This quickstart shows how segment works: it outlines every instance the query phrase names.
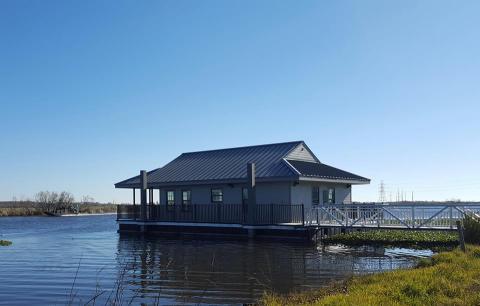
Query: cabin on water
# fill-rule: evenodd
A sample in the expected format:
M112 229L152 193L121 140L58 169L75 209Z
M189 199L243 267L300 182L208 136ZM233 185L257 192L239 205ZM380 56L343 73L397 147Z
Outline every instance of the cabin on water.
M164 166L148 172L142 171L138 175L115 184L116 188L133 189L133 205L123 205L118 208L119 231L172 232L203 232L227 234L264 234L274 235L291 231L305 231L305 213L318 205L331 204L352 204L352 185L370 183L369 179L322 163L303 141L290 142L185 153ZM139 202L135 197L137 192L140 196Z

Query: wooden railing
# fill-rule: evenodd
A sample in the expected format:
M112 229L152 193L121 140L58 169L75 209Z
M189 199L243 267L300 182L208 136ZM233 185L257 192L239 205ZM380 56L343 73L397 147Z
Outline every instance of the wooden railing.
M141 205L117 205L117 220L135 220L164 222L205 223L232 224L246 224L247 220L248 206L239 204L193 204L188 206L176 205L171 206L161 205L147 205L146 214L145 218L141 218ZM304 224L304 209L303 205L276 204L256 204L253 221L255 225L296 224Z

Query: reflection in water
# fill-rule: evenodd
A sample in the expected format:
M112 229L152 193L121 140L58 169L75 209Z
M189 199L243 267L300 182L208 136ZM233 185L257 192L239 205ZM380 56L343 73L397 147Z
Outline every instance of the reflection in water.
M138 236L123 236L119 238L118 251L118 263L123 266L129 293L135 295L135 301L151 301L157 298L164 302L187 303L246 303L254 301L266 290L285 293L295 290L321 287L335 280L344 279L355 273L367 273L411 266L413 262L411 256L423 255L428 256L429 252L422 254L404 254L400 257L393 251L378 247L347 248L343 247L317 247L294 244L266 242L239 242L184 240L171 240L148 237L143 239Z
M109 300L119 300L128 305L133 298L132 305L143 303L151 305L157 301L161 304L173 304L218 303L229 304L253 302L266 290L282 293L324 286L334 280L344 279L353 274L373 272L411 266L419 256L430 256L432 252L365 247L348 248L339 246L321 247L262 241L255 242L237 241L163 239L159 237L124 236L116 233L115 215L65 218L24 217L0 217L0 238L14 241L12 246L0 248L0 304L10 305L66 305L73 300L73 305L83 305L100 292L95 305L103 305Z

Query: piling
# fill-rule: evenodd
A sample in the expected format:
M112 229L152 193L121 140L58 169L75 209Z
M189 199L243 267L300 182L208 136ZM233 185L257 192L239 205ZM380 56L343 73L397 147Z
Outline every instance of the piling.
M459 242L461 250L464 252L466 251L465 245L465 241L464 232L463 222L459 220L456 221L456 222L459 239Z

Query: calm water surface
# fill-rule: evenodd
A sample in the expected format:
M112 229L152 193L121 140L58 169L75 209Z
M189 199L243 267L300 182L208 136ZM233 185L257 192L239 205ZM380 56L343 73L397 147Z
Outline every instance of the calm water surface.
M353 274L368 273L412 266L419 257L432 256L430 251L365 247L357 248L309 246L276 242L247 242L143 238L118 234L114 215L52 218L46 217L0 217L0 239L12 240L14 245L0 248L0 305L66 305L70 302L81 306L97 295L96 306L118 300L125 304L206 304L241 304L255 301L266 289L281 293L324 286L333 280L345 279Z

